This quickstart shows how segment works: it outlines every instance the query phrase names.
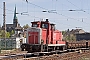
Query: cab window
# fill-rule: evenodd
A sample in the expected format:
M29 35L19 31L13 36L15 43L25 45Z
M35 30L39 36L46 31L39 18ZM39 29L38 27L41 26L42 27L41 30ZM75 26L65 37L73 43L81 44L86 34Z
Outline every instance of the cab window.
M37 24L33 24L32 27L38 27L38 25Z
M43 28L47 29L48 28L48 24L44 24L43 22L42 27Z

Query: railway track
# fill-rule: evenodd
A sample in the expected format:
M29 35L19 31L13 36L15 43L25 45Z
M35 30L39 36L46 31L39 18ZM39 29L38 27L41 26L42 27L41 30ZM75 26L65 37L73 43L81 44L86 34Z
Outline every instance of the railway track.
M84 50L80 53L79 51L71 52L70 53L71 49L69 52L65 51L55 51L57 52L53 51L53 53L48 52L50 53L46 52L42 53L44 52L35 53L16 53L15 55L15 52L13 56L13 54L9 54L2 56L0 56L0 59L3 60L16 60L14 59L19 60L77 60L83 57L89 56L88 57L90 56L90 50ZM44 56L40 56L39 54L46 54ZM76 48L76 50L77 50L77 49Z
M90 49L89 51L85 51L81 53L76 52L72 52L60 54L56 54L47 56L37 57L29 58L25 58L22 60L82 60L83 58L86 59L90 60L90 58L86 58L89 57L90 57Z

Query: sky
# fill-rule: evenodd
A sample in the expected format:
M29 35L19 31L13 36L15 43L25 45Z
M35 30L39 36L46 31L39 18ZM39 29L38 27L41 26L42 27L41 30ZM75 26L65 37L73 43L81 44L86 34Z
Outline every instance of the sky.
M3 2L6 2L6 24L11 24L13 23L14 11L15 6L16 6L17 12L18 13L20 14L17 14L18 22L19 22L21 26L26 25L26 24L31 25L32 20L33 21L37 21L40 20L38 21L44 20L48 18L50 22L56 24L56 29L63 31L63 30L72 29L82 29L86 31L86 32L90 32L90 26L89 28L90 24L90 3L89 5L90 1L90 0L27 0L29 2L26 2L26 0L4 0L0 0L0 19L1 17L0 22L1 20L0 24L2 27L3 23ZM48 11L46 12L41 12L43 11ZM72 10L74 11L69 11ZM22 12L22 16L21 14Z

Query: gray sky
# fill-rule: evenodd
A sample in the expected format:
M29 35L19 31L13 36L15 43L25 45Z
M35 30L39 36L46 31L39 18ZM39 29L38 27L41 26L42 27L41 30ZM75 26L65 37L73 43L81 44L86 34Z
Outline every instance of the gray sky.
M14 10L15 4L17 8L17 12L20 13L25 12L29 12L27 13L22 13L27 15L24 15L18 14L17 16L18 20L21 25L22 26L26 24L27 24L31 25L31 21L37 20L41 20L44 19L44 21L47 17L49 19L51 23L55 23L56 24L56 28L60 30L75 29L75 27L78 27L90 32L89 24L90 24L90 0L28 0L28 4L25 0L0 0L0 15L1 21L0 19L1 23L0 21L1 26L3 23L3 15L2 17L3 11L3 2L6 2L6 23L12 23L13 21ZM48 11L50 12L42 12L43 10ZM77 10L75 11L68 11L70 10Z

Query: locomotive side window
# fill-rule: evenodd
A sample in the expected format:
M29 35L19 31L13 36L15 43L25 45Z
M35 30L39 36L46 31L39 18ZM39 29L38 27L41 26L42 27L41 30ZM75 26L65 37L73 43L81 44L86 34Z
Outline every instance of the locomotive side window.
M51 30L55 30L55 24L51 24Z
M32 27L38 27L38 25L37 24L33 24Z
M41 27L47 29L48 28L48 24L44 24L44 22Z
M55 30L55 26L51 26L51 29Z

